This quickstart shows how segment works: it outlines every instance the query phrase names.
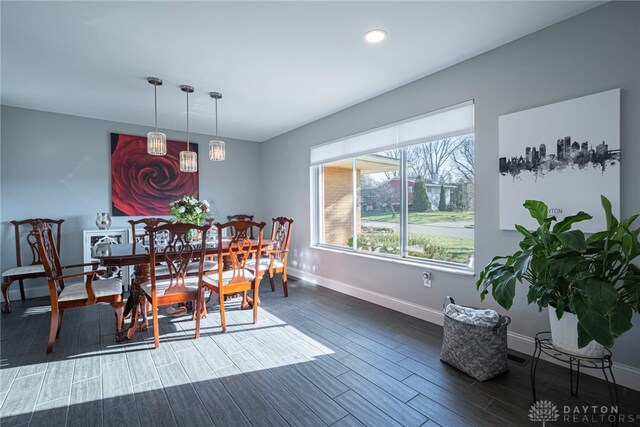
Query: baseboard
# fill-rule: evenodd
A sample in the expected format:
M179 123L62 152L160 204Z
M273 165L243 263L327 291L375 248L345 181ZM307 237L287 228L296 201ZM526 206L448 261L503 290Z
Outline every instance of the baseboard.
M426 307L410 302L376 292L360 288L320 276L294 268L288 266L288 274L292 276L326 288L364 300L441 326L444 320L442 311ZM633 367L615 362L613 366L613 371L618 384L640 391L640 368ZM533 354L535 343L535 338L513 332L508 332L508 345L510 349L526 354ZM582 370L587 374L598 377L603 378L599 370ZM556 360L543 355L543 359L563 366L567 366Z

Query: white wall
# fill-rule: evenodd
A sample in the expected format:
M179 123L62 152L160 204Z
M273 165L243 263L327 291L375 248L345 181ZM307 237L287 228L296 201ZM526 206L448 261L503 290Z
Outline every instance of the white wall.
M110 132L145 136L149 129L141 126L3 106L1 113L1 125L0 225L1 271L15 266L15 245L13 227L8 221L37 217L62 218L66 220L62 227L61 257L64 263L78 263L82 261L82 230L95 228L96 212L111 212ZM199 144L200 198L215 202L225 220L229 214L257 212L260 180L259 145L254 142L237 140L221 137L226 143L226 161L212 162L208 160L208 143L210 135L191 134L191 141ZM28 296L41 293L47 283L43 281L26 281L25 288ZM112 228L130 227L126 222L131 217L113 217ZM165 130L170 140L186 141L186 133ZM12 299L19 298L17 281L11 288Z
M453 295L459 303L479 305L474 278L439 272L434 273L433 288L422 287L422 268L310 248L310 210L309 147L325 142L471 99L475 100L476 128L476 231L476 272L495 255L511 253L517 249L518 232L498 230L498 116L614 88L622 88L621 146L623 155L621 178L622 216L640 213L640 123L640 4L612 2L442 71L262 143L263 167L267 169L273 187L282 190L267 193L264 202L263 217L285 214L296 218L289 264L298 267L300 276L315 277L322 283L334 285L338 282L353 287L350 292L380 299L380 294L394 305L403 306L413 312L425 308L440 311L444 296ZM548 330L548 317L526 303L526 286L519 286L514 306L509 313L513 320L510 331L532 337L537 331ZM636 315L634 321L636 327L617 341L613 350L616 362L639 368L640 317ZM498 308L492 300L483 305ZM292 256L295 248L299 256Z

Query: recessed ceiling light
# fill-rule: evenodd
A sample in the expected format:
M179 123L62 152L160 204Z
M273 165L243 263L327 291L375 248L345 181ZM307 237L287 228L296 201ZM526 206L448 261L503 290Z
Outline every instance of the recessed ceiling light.
M371 43L378 43L382 41L386 38L387 34L384 30L379 29L375 29L369 31L365 33L363 37L366 42Z

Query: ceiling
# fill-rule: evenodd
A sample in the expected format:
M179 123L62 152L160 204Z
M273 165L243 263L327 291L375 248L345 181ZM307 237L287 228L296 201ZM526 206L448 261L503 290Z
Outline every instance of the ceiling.
M186 126L186 100L178 85L189 84L197 90L191 97L191 130L210 135L214 130L213 116L214 102L207 93L216 90L224 94L219 104L219 134L233 138L263 141L430 74L592 8L602 2L565 1L463 2L126 2L1 2L1 102L5 105L153 126L153 88L145 81L148 76L158 76L165 82L158 90L159 127L184 131ZM388 31L388 39L377 45L364 44L362 34L376 27Z

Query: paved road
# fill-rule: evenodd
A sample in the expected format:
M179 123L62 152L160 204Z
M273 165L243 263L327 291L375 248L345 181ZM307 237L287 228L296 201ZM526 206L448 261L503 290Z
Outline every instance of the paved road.
M474 238L474 230L471 228L465 228L466 225L473 225L473 221L458 221L454 222L442 222L430 224L409 224L409 233L434 235L472 239ZM391 228L395 231L399 231L399 224L377 221L370 221L362 220L362 226L380 227Z

